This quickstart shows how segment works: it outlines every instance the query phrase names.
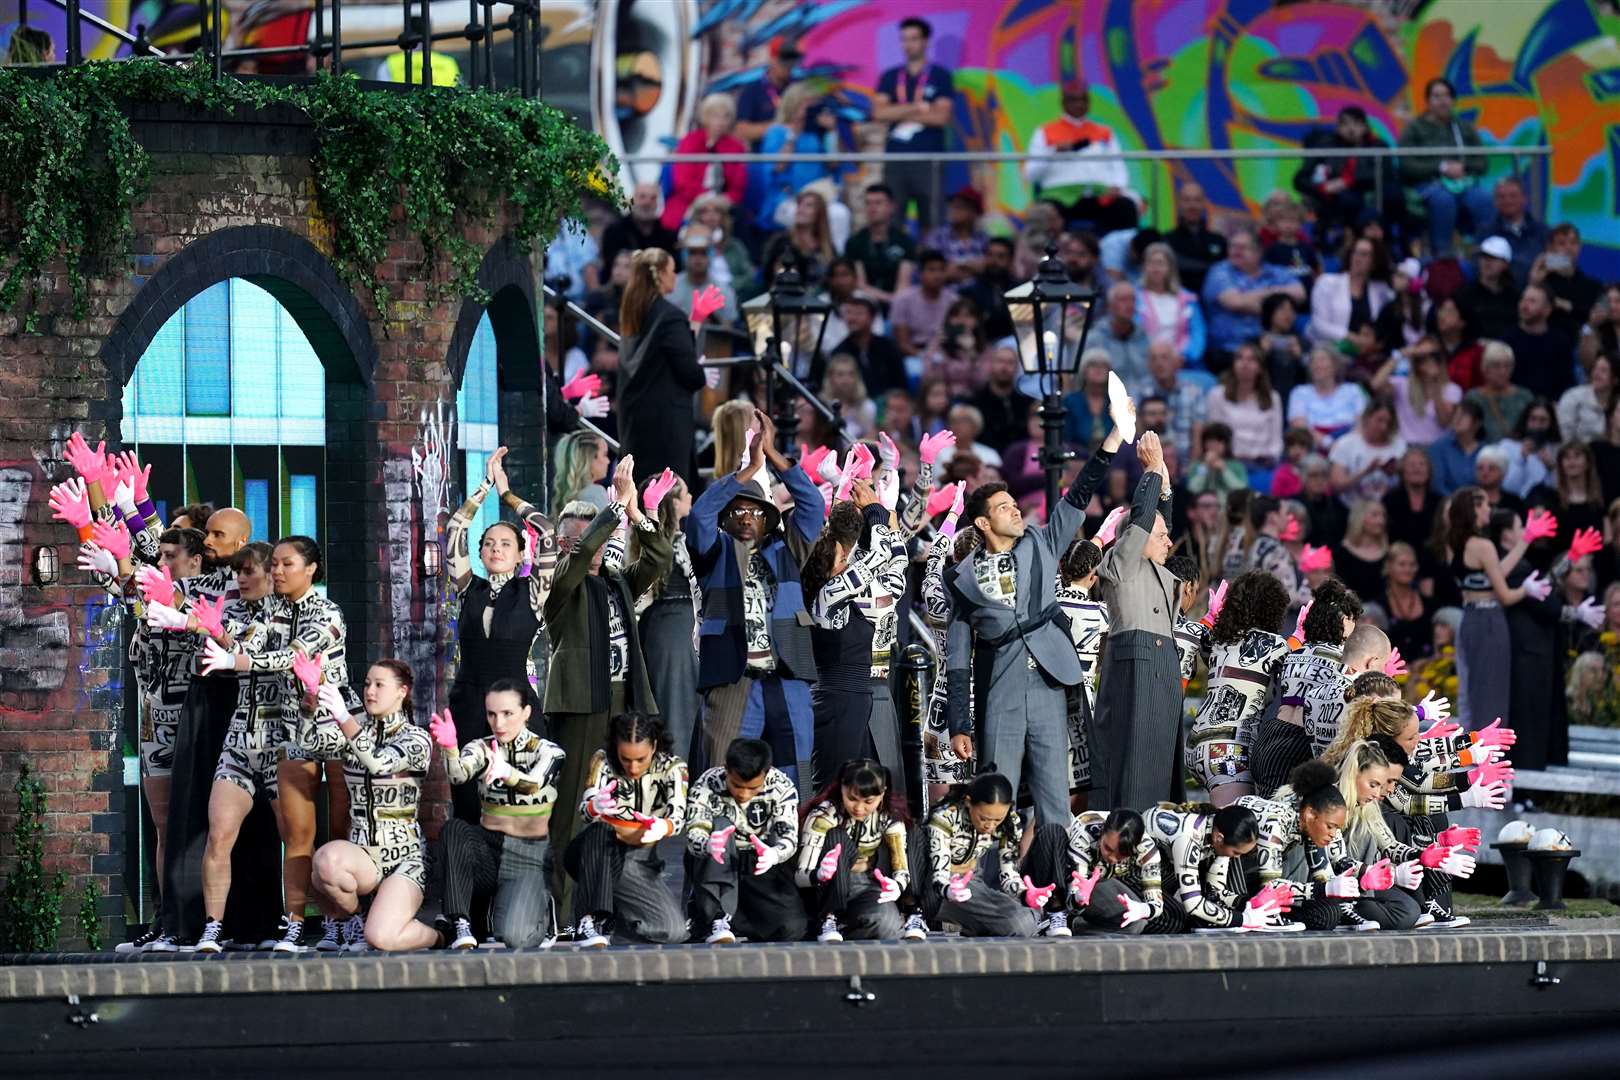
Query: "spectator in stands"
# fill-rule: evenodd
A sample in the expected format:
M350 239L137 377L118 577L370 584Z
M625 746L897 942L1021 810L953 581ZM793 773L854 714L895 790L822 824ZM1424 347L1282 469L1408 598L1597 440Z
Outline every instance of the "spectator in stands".
M1452 413L1463 396L1462 388L1449 380L1438 342L1433 337L1424 337L1403 353L1408 369L1406 374L1397 373L1397 358L1392 356L1373 378L1371 385L1373 392L1381 395L1388 391L1395 409L1401 438L1411 446L1426 447L1440 438L1449 427Z
M827 315L823 343L837 342L847 336L849 331L842 314L843 305L853 297L857 290L857 277L853 262L842 257L832 261L829 265L820 298L828 302L832 310Z
M1263 232L1263 262L1280 267L1299 282L1308 295L1313 285L1314 278L1323 270L1320 254L1304 232L1304 213L1302 207L1284 191L1276 191L1266 201L1267 228Z
M791 227L795 196L815 186L828 204L829 220L835 247L841 248L849 237L850 213L839 199L839 182L852 166L802 159L797 156L855 151L853 129L838 117L836 102L809 83L796 83L780 99L777 122L768 129L759 146L759 153L781 155L780 160L750 166L750 198L756 201L756 216L769 227Z
M999 469L1004 461L997 450L979 441L984 425L983 417L974 406L964 403L959 403L951 407L947 416L949 430L956 436L955 446L944 449L937 460L941 467L960 454L971 454L983 464Z
M1346 338L1353 319L1371 323L1395 296L1388 282L1390 271L1387 252L1382 244L1364 237L1351 241L1342 257L1346 268L1343 272L1325 274L1316 281L1311 294L1310 306L1311 316L1308 332L1312 340L1324 344L1335 345Z
M1065 410L1064 439L1067 444L1082 451L1082 458L1094 451L1112 431L1113 422L1110 413L1107 387L1110 368L1107 351L1090 346L1081 359L1078 387L1062 399Z
M893 300L890 319L891 331L902 352L909 356L920 355L936 344L941 328L945 324L947 311L956 300L955 293L946 286L946 261L942 253L926 248L918 256L918 284L898 290Z
M1229 242L1228 259L1211 266L1203 286L1203 298L1210 312L1210 351L1205 364L1213 372L1226 371L1239 345L1257 339L1262 331L1259 315L1266 297L1279 293L1287 295L1302 303L1305 299L1304 288L1282 269L1261 263L1258 239L1252 230L1245 228L1236 232ZM1280 425L1273 460L1280 449ZM1239 442L1243 441L1242 432L1235 427Z
M985 385L971 400L983 418L982 442L1000 452L1024 435L1030 405L1034 403L1033 399L1017 389L1017 380L1020 370L1017 348L1010 343L1002 343L990 348Z
M1593 305L1586 325L1581 328L1577 354L1580 364L1589 370L1595 358L1600 355L1606 356L1612 361L1620 364L1620 283L1608 285L1602 298Z
M1231 365L1207 396L1206 413L1209 422L1223 422L1232 430L1232 454L1248 467L1251 484L1256 490L1268 490L1271 471L1282 454L1283 404L1271 387L1256 344L1249 340L1237 346ZM1217 271L1211 271L1210 284L1219 280ZM1254 235L1247 234L1248 245L1254 246ZM1238 238L1234 238L1234 253L1240 245Z
M624 288L629 279L632 249L621 248L615 255L610 264L606 284L589 294L583 304L588 313L602 321L616 320Z
M661 219L665 229L678 230L685 221L688 209L697 198L710 193L722 193L734 204L742 200L747 192L749 171L743 162L680 162L671 166L671 186ZM698 125L677 142L673 153L680 155L720 155L745 153L749 148L731 132L737 118L735 103L728 94L712 93L703 98L698 107Z
M1045 476L1041 463L1040 453L1044 445L1044 430L1040 413L1040 403L1030 400L1026 410L1023 428L1018 439L1002 449L1002 479L1019 502L1042 491Z
M1385 401L1373 401L1363 412L1358 427L1335 441L1329 454L1334 489L1348 506L1358 500L1379 500L1395 484L1401 456L1406 452L1406 444L1396 430L1397 419L1394 408Z
M1522 499L1505 489L1504 485L1510 461L1509 454L1498 445L1490 445L1481 450L1475 461L1475 484L1482 490L1491 509L1504 509L1519 513L1523 512L1524 506Z
M1207 228L1207 201L1202 186L1187 181L1176 194L1176 225L1164 238L1176 255L1180 278L1187 288L1199 295L1204 295L1205 278L1211 269L1228 257L1228 243L1225 237Z
M1196 295L1182 286L1175 253L1165 242L1153 242L1144 249L1137 295L1137 319L1152 343L1166 342L1172 345L1190 368L1202 368L1205 348L1205 329L1201 306Z
M636 184L632 192L631 211L604 229L600 246L603 264L610 267L619 251L626 250L633 252L645 248L659 248L674 256L677 252L677 231L663 225L660 215L661 192L656 182L644 181Z
M1490 341L1485 345L1481 362L1482 384L1466 392L1464 400L1477 404L1482 416L1481 439L1490 444L1507 437L1534 396L1530 390L1513 383L1515 368L1515 353L1511 347L1501 341Z
M1603 438L1607 428L1607 418L1616 400L1614 371L1616 362L1604 355L1598 355L1588 367L1589 383L1567 390L1558 401L1556 410L1559 426L1566 439L1588 442Z
M838 254L831 235L825 199L819 192L813 190L800 193L795 200L795 212L791 229L773 236L765 249L762 265L765 287L770 289L790 250L796 255L798 273L807 285L816 286L823 282L828 268Z
M1592 310L1604 293L1603 285L1579 269L1578 265L1582 244L1579 231L1573 224L1563 223L1552 229L1546 253L1531 267L1530 282L1543 285L1552 304L1550 320L1554 329L1573 341L1579 336Z
M1507 455L1508 464L1502 487L1523 499L1536 487L1546 482L1556 468L1557 450L1563 442L1552 403L1543 398L1535 398L1526 406L1510 436L1494 444Z
M707 318L711 324L732 325L739 321L740 313L735 293L730 284L720 284L713 279L711 268L714 263L708 230L703 226L693 225L685 230L683 244L685 263L683 270L668 298L679 310L691 312L693 296L710 286L717 288L724 299L723 307Z
M1015 246L1011 240L1001 237L991 237L986 245L982 269L969 284L959 289L959 296L973 300L983 315L986 336L994 340L1013 334L1012 318L1005 300L1005 293L1021 282L1014 275Z
M1344 505L1333 493L1331 483L1331 464L1321 454L1309 454L1301 461L1302 490L1295 499L1303 508L1309 520L1305 541L1315 546L1330 546L1338 542L1344 534L1348 513Z
M947 283L959 287L973 280L983 270L989 237L980 227L979 223L984 211L983 197L972 186L962 188L951 195L946 204L946 221L928 231L924 240L924 247L941 251L947 258Z
M911 285L916 251L915 241L904 228L895 228L893 221L895 205L892 190L884 184L872 184L866 188L863 199L866 225L852 235L846 249L847 256L855 262L859 288L885 304L891 303L897 290Z
M925 374L920 381L917 396L917 419L923 434L934 434L946 428L951 399L949 385L943 374Z
M955 93L951 71L927 59L932 29L926 20L913 16L900 22L900 40L906 63L881 73L873 100L873 120L891 125L884 150L889 154L917 155L916 161L891 162L885 166L884 181L894 194L903 222L908 204L916 202L918 224L924 228L933 224L939 172L928 157L947 150L947 133L951 124Z
M1514 280L1511 271L1512 247L1504 237L1490 236L1482 242L1478 253L1477 274L1458 294L1458 299L1471 314L1471 321L1480 338L1501 340L1518 321L1519 286Z
M1273 475L1269 493L1273 498L1286 499L1296 497L1303 489L1303 468L1305 459L1316 451L1316 437L1308 428L1291 426L1285 430L1283 459Z
M1493 189L1495 215L1481 233L1486 236L1499 236L1507 241L1512 253L1510 265L1513 276L1519 285L1527 284L1533 262L1548 246L1548 233L1546 227L1528 212L1526 197L1522 182L1515 176L1506 176L1497 181Z
M838 407L844 434L852 443L874 437L877 432L876 408L861 377L859 365L855 358L847 354L835 353L827 363L822 383L821 398L829 405Z
M586 229L576 225L569 225L559 231L546 250L546 277L550 280L565 278L570 282L564 292L568 299L577 303L583 302L589 293L598 288L601 268L600 251L597 242Z
M1287 405L1288 425L1308 429L1316 436L1318 447L1325 452L1332 442L1352 428L1364 410L1367 402L1366 394L1357 384L1343 382L1343 365L1338 355L1325 345L1317 345L1311 351L1308 366L1309 381L1292 388Z
M1402 657L1411 661L1426 658L1433 653L1433 615L1438 605L1419 588L1420 561L1416 552L1421 542L1395 539L1389 545L1382 569L1382 588L1371 598L1387 613L1388 623L1386 629L1392 648L1399 650Z
M1516 382L1535 396L1556 400L1575 383L1573 359L1574 347L1573 339L1551 324L1552 306L1549 287L1533 283L1526 286L1520 296L1518 307L1519 317L1517 326L1507 332L1501 340L1512 349Z
M1391 354L1399 352L1413 344L1427 332L1427 319L1430 301L1424 287L1422 267L1415 258L1407 258L1396 266L1392 275L1393 299L1378 314L1375 320L1375 330L1382 350Z
M1381 501L1370 499L1357 499L1349 504L1348 521L1343 539L1332 548L1334 572L1352 592L1361 597L1374 597L1382 591L1383 565L1388 552L1389 541L1387 513Z
M1072 281L1088 288L1100 296L1105 294L1108 287L1108 279L1100 264L1100 248L1098 239L1095 234L1088 231L1069 231L1058 236L1059 257L1064 264Z
M554 302L543 305L542 324L544 355L561 383L566 383L589 368L589 359L583 350L578 347L577 325L573 316L563 316Z
M1025 164L1025 177L1040 196L1062 206L1066 222L1083 224L1098 234L1136 228L1142 201L1131 189L1125 160L1115 157L1121 149L1113 130L1089 118L1090 90L1083 80L1067 79L1061 86L1062 116L1036 129L1027 149L1034 157Z
M1475 154L1454 158L1402 155L1400 162L1403 178L1416 192L1427 212L1429 229L1428 253L1431 257L1450 256L1455 251L1454 234L1460 225L1478 232L1494 213L1491 195L1480 182L1489 164L1485 155ZM1474 125L1454 114L1455 88L1446 78L1433 78L1425 85L1426 112L1411 121L1401 134L1399 143L1402 148L1480 147L1484 145Z
M1442 497L1448 496L1460 488L1473 483L1476 459L1483 445L1484 410L1478 401L1465 396L1453 412L1449 431L1429 447L1428 452L1434 468L1433 486Z
M1400 459L1397 477L1398 483L1385 494L1383 500L1388 519L1388 533L1392 539L1404 541L1416 548L1422 546L1431 536L1442 499L1433 486L1434 470L1428 454L1423 448L1410 445Z
M1136 320L1137 300L1135 288L1129 282L1116 282L1107 291L1107 318L1093 332L1091 340L1108 353L1112 370L1128 384L1138 381L1148 375L1149 338Z
M1231 493L1249 488L1248 471L1244 464L1231 456L1232 429L1223 423L1213 421L1201 430L1198 458L1189 465L1185 486L1189 492L1198 495L1212 493L1224 501Z
M1205 389L1179 373L1182 366L1181 356L1171 342L1160 340L1148 346L1148 375L1127 386L1133 399L1141 404L1154 397L1164 400L1169 411L1168 430L1163 440L1166 445L1174 446L1180 461L1190 460L1205 418Z
M711 193L696 199L689 210L690 222L687 228L700 227L708 231L710 246L710 277L718 285L730 285L740 298L744 298L742 290L750 286L755 270L751 256L746 245L737 238L732 220L732 203L724 194Z
M1436 346L1437 354L1446 368L1449 381L1465 392L1479 384L1481 377L1479 368L1484 349L1475 330L1471 314L1464 303L1454 296L1440 299L1431 307L1428 322L1429 333Z
M804 55L795 41L777 38L770 45L768 64L760 78L746 85L737 96L735 135L752 146L758 143L776 119L781 96L792 82L795 64Z
M1275 390L1284 400L1288 400L1305 373L1306 342L1296 330L1300 306L1291 297L1282 293L1276 293L1266 298L1262 305L1260 318L1262 329L1259 344Z
M1603 533L1605 540L1604 546L1592 556L1595 590L1606 594L1613 584L1620 580L1620 496L1610 501L1607 511ZM1612 606L1606 597L1607 628L1620 630L1620 606ZM1611 452L1616 448L1611 442L1603 441L1592 445L1595 457L1605 450ZM1603 469L1600 462L1600 487L1607 492L1603 479Z
M841 306L842 319L848 328L847 336L832 345L832 352L848 354L856 359L863 381L874 396L880 397L894 389L904 389L907 384L904 356L891 338L875 333L875 325L879 312L879 305L873 297L857 290ZM819 373L813 375L819 383Z
M958 297L951 302L942 325L933 343L921 358L924 375L943 375L953 400L964 400L977 392L983 380L988 360L988 343L983 331L980 313L971 300Z
M1393 158L1363 157L1313 157L1308 154L1294 177L1294 186L1308 201L1314 210L1320 237L1324 242L1353 225L1368 208L1384 213L1392 223L1399 219L1400 191L1393 166ZM1366 113L1361 107L1352 105L1340 109L1333 128L1317 127L1308 132L1303 142L1305 150L1366 148L1373 150L1387 149L1387 144L1372 134ZM1380 169L1384 170L1384 203L1382 208L1374 206Z

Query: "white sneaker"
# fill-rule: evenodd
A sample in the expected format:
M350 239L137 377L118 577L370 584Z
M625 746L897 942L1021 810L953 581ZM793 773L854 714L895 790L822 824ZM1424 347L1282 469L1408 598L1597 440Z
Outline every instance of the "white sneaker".
M179 948L179 943L173 935L166 933L162 933L156 939L146 946L143 951L161 953L170 953L177 952Z
M343 922L342 927L343 951L352 952L366 952L368 948L364 935L364 917L357 913Z
M1417 919L1414 924L1414 929L1421 929L1433 925L1436 921L1435 917L1427 912L1423 912Z
M201 953L220 953L223 949L223 928L221 922L217 920L208 920L202 933L195 947L195 951Z
M148 929L129 941L119 943L114 950L117 954L129 954L147 951L163 936L161 926L154 922Z
M448 948L457 951L475 949L479 943L471 930L470 921L464 917L459 917L454 920L454 934Z
M1073 936L1068 924L1067 912L1060 911L1049 914L1046 925L1046 936L1050 938L1069 938Z
M610 944L610 939L599 931L592 916L587 915L582 917L575 931L574 938L574 943L581 948L604 948Z
M902 940L913 941L921 941L926 940L928 933L927 925L922 915L914 912L907 917L901 936Z
M322 923L323 933L321 938L314 946L315 950L321 952L332 952L341 951L343 947L342 932L343 924L332 918L323 918Z
M710 933L705 940L709 944L731 944L736 942L736 938L731 929L729 916L723 915L713 921Z
M839 928L836 917L832 915L827 915L824 920L817 940L821 943L843 943L844 938Z
M286 916L282 916L280 928L282 936L273 947L273 951L280 953L297 954L305 951L302 943L304 926L301 920L293 920Z
M1289 920L1278 914L1272 916L1263 927L1258 928L1258 932L1283 933L1302 932L1306 929L1305 924Z

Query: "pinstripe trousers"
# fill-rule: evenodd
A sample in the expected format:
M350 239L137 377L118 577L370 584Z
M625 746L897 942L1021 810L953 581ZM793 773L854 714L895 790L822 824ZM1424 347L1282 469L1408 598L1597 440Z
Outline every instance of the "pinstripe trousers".
M447 917L468 917L474 901L478 896L493 896L492 928L495 935L512 949L539 945L551 935L551 896L546 882L545 861L549 846L549 838L528 839L513 837L453 817L445 823L441 835L446 864L443 907Z
M652 846L631 847L619 841L610 825L594 821L575 834L564 856L566 870L577 883L573 905L578 915L611 916L613 933L636 941L657 944L673 944L685 941L688 931L686 919L672 891L662 881L663 863Z
M1127 808L1140 811L1174 795L1180 790L1181 754L1177 751L1181 728L1182 693L1178 652L1171 634L1132 631L1107 638L1091 748L1093 786L1089 806L1096 810Z

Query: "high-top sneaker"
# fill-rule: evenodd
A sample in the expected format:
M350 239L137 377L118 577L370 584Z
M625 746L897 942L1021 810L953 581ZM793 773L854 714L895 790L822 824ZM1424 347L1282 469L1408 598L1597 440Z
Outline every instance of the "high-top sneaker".
M342 933L342 923L333 918L322 918L322 937L314 946L315 950L321 952L332 952L339 951L343 948Z
M297 954L304 951L304 924L302 920L295 920L283 915L280 921L279 928L280 938L273 947L274 952L290 954Z
M1072 938L1072 932L1068 924L1067 912L1063 911L1049 913L1046 925L1046 936L1050 938Z
M835 916L827 915L824 920L817 939L820 943L840 943L845 940L842 934Z
M218 953L222 951L224 946L223 926L220 921L210 919L206 923L201 935L195 947L195 951L201 953Z
M115 953L123 955L148 951L164 935L160 924L154 922L149 928L129 941L119 943L115 948Z
M364 934L364 917L357 913L343 922L342 927L343 950L350 952L362 952L368 949Z
M901 936L903 940L912 941L922 941L927 939L928 929L926 922L920 913L914 912L906 918Z
M1460 928L1468 925L1472 922L1469 917L1457 915L1450 908L1433 897L1425 901L1424 914L1432 916L1433 922L1422 923L1420 918L1420 925L1436 928Z
M160 934L156 939L146 946L143 951L157 953L173 953L179 951L179 941L175 936L165 932Z
M470 920L464 917L458 917L453 920L453 932L449 946L450 950L470 950L477 947L478 941L471 928Z
M705 940L709 944L730 944L736 942L736 938L731 928L729 916L723 915L713 921L710 933Z
M599 931L593 916L585 915L579 920L574 937L574 944L584 948L602 948L610 945L610 939Z
M1353 903L1345 903L1340 905L1340 916L1338 925L1334 928L1336 931L1349 932L1376 931L1381 929L1381 924L1375 921L1364 918L1357 911Z

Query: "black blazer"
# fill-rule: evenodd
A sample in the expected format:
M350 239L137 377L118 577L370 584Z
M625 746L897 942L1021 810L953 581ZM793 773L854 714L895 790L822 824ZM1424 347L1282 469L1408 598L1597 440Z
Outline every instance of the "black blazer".
M696 347L686 314L661 296L651 304L640 335L623 339L620 349L619 419L622 432L621 453L635 455L635 481L659 474L666 466L690 482L696 477L694 451L695 423L693 395L704 386L704 372L697 362Z

